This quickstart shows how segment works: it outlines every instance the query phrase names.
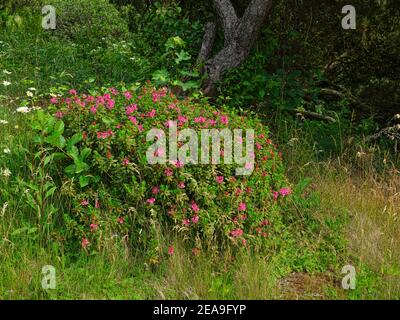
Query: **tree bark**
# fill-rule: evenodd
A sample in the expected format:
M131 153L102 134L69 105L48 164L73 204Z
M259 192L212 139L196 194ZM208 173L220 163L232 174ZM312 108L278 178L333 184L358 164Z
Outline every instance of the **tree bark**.
M205 71L207 74L207 79L204 83L203 87L203 91L205 95L211 96L215 95L215 84L222 80L224 73L230 69L238 66L247 58L263 24L272 5L272 0L251 0L251 1L242 17L238 18L234 8L230 0L213 0L213 3L222 25L224 33L224 46L213 58L209 59L205 62ZM205 40L208 38L205 36Z
M205 31L204 35L201 49L197 59L197 64L201 64L205 62L209 57L211 53L215 38L216 34L216 23L212 22L208 22L205 27Z

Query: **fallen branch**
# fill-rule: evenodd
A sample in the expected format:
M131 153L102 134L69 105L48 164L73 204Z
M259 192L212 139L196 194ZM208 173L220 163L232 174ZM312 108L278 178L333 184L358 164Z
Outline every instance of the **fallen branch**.
M334 118L329 116L323 115L319 113L309 111L305 110L295 109L292 111L294 112L298 115L304 116L320 120L328 121L329 122L334 123L337 121Z
M400 141L400 124L398 124L398 125L381 129L380 131L372 135L366 137L366 141L373 141L377 140L383 136L385 136L389 138L390 140L394 140L396 139Z

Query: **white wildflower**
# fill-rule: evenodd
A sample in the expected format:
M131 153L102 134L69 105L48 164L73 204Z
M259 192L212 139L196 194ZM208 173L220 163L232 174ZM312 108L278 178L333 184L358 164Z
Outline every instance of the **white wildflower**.
M33 93L31 91L27 91L26 94L28 97L33 97Z
M12 172L11 174L11 171L7 168L1 170L1 175L2 175L7 178L11 176Z
M31 87L27 89L31 91L36 91L36 88L32 87Z
M4 148L3 151L5 154L10 154L11 152L12 151L8 148Z
M26 107L20 107L16 109L17 112L22 113L29 113L31 111L30 108Z
M3 72L5 74L9 75L12 73L8 71L9 70L4 69Z
M5 213L6 210L8 206L8 202L5 202L3 205L1 212L1 216L4 217Z
M358 157L356 158L361 158L367 154L363 151L359 151L360 152L357 152L356 156Z
M3 83L4 86L7 86L11 85L11 82L4 80Z
M0 124L8 124L8 121L0 119Z

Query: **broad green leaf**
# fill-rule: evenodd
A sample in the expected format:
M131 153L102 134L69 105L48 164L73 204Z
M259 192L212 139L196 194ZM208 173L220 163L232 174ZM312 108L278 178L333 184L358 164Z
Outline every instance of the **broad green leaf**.
M73 146L79 142L83 139L83 137L82 133L77 133L73 135L67 142L67 147L66 145L67 150L70 150L72 147Z
M80 176L79 180L80 184L80 187L83 188L88 185L90 181L90 177L88 176Z

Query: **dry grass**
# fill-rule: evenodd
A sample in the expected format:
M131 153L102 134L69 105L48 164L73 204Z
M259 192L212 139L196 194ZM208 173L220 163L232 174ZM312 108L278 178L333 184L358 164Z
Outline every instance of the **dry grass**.
M358 169L354 170L355 165L345 166L342 160L338 160L333 163L325 163L318 176L314 177L314 182L321 195L322 200L329 206L348 212L350 219L345 231L348 242L348 248L353 260L352 263L359 266L366 266L380 277L379 298L399 298L400 288L400 228L399 224L400 214L400 172L393 166L388 166L383 172L377 173L374 167L371 155L363 154L358 154Z

